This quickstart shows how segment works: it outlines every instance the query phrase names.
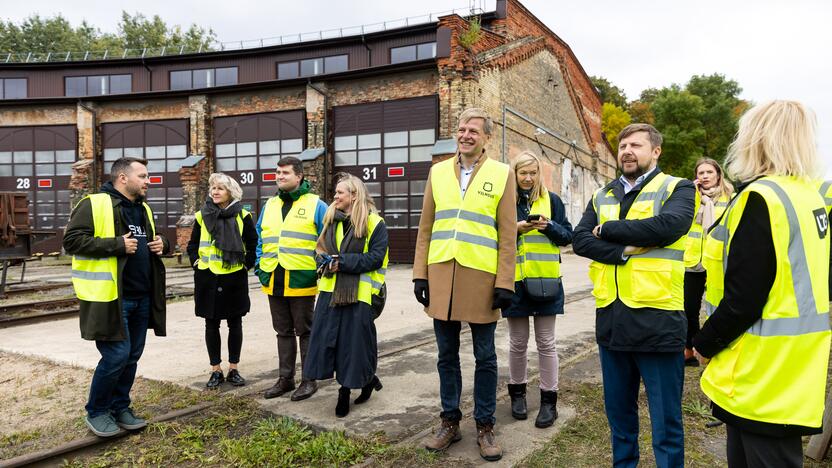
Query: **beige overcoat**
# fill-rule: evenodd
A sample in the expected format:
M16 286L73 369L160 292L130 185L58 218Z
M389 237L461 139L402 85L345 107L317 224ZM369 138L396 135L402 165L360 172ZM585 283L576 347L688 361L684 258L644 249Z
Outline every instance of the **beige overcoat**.
M507 183L497 208L498 237L499 261L496 275L463 266L453 260L431 265L427 264L430 240L435 214L434 194L430 183L426 184L421 217L417 238L412 279L428 279L430 305L425 309L427 314L435 319L461 321L473 323L495 323L500 317L500 309L492 309L493 293L495 287L514 291L514 281L517 227L516 214L516 179L513 172L509 171ZM476 186L478 172L482 165L478 163L467 186L472 187ZM460 166L455 164L455 171L458 182L460 177ZM443 187L443 190L461 190L459 184L454 187Z

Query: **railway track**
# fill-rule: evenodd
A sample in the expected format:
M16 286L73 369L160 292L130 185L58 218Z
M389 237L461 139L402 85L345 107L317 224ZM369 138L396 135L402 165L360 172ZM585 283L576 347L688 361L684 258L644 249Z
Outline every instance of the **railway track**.
M0 295L0 299L7 299L10 297L20 296L22 295L63 288L71 287L71 283L63 282L58 283L45 283L33 285L26 285L15 287L7 287L3 295Z

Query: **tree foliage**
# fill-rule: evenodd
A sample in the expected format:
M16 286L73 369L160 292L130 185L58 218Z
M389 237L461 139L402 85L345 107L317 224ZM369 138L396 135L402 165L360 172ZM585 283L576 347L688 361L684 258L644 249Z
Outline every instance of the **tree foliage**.
M627 109L627 99L623 90L614 85L608 80L602 77L595 76L591 76L590 79L592 83L598 91L601 97L603 102L611 103L623 109Z
M105 33L85 21L75 28L60 14L53 17L44 18L36 14L28 17L18 24L11 21L0 20L0 52L13 53L82 51L99 51L108 50L113 53L127 49L136 49L168 47L177 49L184 46L187 51L210 50L210 44L216 40L214 31L193 24L185 31L178 25L169 25L156 14L150 19L140 13L132 14L123 11L116 33Z
M617 137L621 130L632 122L630 114L622 108L610 102L605 102L602 107L602 130L606 135L608 140L614 151L618 146L618 139Z

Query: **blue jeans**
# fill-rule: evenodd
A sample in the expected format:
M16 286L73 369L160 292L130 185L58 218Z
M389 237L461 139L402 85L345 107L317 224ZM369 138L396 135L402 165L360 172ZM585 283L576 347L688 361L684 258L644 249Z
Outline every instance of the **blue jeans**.
M497 358L494 341L496 322L485 324L468 323L471 331L475 361L474 384L474 419L481 424L495 424L497 377ZM437 367L440 379L440 395L442 407L441 419L459 421L462 416L459 406L461 397L462 381L459 356L461 321L443 321L434 319L434 328L438 350L438 358Z
M639 430L638 407L639 382L643 379L646 391L652 428L652 442L657 468L684 467L684 435L681 406L684 377L684 358L682 352L637 352L615 351L599 345L603 382L605 408L611 431L614 467L637 467L639 459L638 436Z
M131 403L129 393L134 382L138 361L142 354L145 345L150 312L150 296L135 300L122 300L122 316L125 329L126 340L120 341L104 341L96 340L96 346L101 354L101 358L94 372L90 390L89 400L85 408L90 418L111 412L117 414L127 409Z

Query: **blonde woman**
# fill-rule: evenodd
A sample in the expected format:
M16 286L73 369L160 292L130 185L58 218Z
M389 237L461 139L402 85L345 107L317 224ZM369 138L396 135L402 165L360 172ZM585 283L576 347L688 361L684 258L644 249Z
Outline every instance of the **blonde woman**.
M754 106L740 120L737 136L729 148L725 172L738 184L738 191L718 225L709 231L703 252L708 294L716 308L693 341L700 363L708 365L701 378L701 388L712 401L713 414L727 425L727 458L729 467L763 466L802 467L802 435L821 433L830 344L828 279L830 263L828 215L825 203L818 190L819 162L817 153L814 115L798 101L775 101Z
M324 227L316 248L321 276L307 359L304 365L304 375L316 380L335 378L341 386L335 410L336 416L343 417L349 413L351 389L363 389L354 403L361 404L368 400L374 390L381 390L382 385L375 373L377 365L377 340L374 322L374 303L381 294L387 264L388 236L383 219L378 215L373 202L363 182L352 175L342 175L337 184L333 200L324 217Z
M733 195L733 186L724 178L722 168L717 161L709 158L700 158L694 168L694 185L696 189L697 209L691 229L687 236L684 260L686 268L684 282L684 305L687 322L687 337L684 357L686 366L697 366L698 362L693 355L692 346L692 339L700 330L699 317L705 285L706 274L702 262L702 247L705 235L716 220L721 217ZM711 312L710 305L706 303L706 315Z
M250 310L250 304L247 271L255 265L257 235L252 215L241 206L242 190L237 181L223 173L214 173L209 178L209 197L201 210L197 212L187 250L194 272L195 314L205 319L205 340L210 360L211 372L206 388L215 389L226 380L235 387L245 385L246 381L239 373L238 366L243 337L242 318ZM228 327L228 375L224 376L221 367L221 349L220 324L225 319Z
M558 314L563 314L564 296L560 270L560 247L571 244L573 234L571 225L566 217L564 206L559 196L547 190L541 179L542 164L533 152L523 151L512 162L511 167L517 181L517 246L514 293L510 307L502 309L502 316L507 318L509 333L509 379L508 390L511 398L512 416L516 419L525 420L527 416L526 398L527 372L527 346L529 338L529 319L534 318L534 337L537 344L539 363L540 408L535 423L536 427L543 428L551 426L557 417L558 363L555 334L555 319Z

